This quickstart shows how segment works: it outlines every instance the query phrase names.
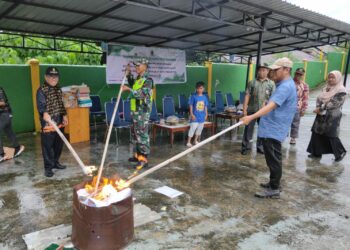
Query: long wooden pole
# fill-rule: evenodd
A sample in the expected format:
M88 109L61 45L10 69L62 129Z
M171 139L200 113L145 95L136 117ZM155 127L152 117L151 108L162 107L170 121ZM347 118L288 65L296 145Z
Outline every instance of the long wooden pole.
M98 173L97 181L96 183L95 192L99 191L98 190L99 184L102 174L105 161L109 144L109 143L114 122L118 108L121 97L123 85L124 87L126 80L126 73L121 84L117 99L114 109L113 113L109 126L109 128L105 144L104 149L104 150L101 162Z
M126 182L126 186L130 185L135 182L152 173L161 168L178 159L201 147L206 144L216 139L222 135L232 130L241 125L242 125L242 122L239 122L235 124L212 136L202 141L196 145L176 155L161 163L134 177Z
M88 175L91 174L91 173L87 167L84 164L72 146L61 131L58 127L55 122L51 121L49 123L53 126L55 130L61 138L68 148L79 165L82 169L84 173L84 174Z

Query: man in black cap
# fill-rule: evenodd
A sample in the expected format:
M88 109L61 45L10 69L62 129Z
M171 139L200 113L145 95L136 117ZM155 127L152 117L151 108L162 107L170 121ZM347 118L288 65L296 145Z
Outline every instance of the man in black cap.
M248 83L244 102L243 109L244 116L252 115L265 105L265 104L269 99L275 89L275 85L273 81L268 78L269 69L267 64L265 63L258 66L257 78L252 81ZM241 151L242 155L246 155L248 150L250 150L250 142L253 136L255 123L257 121L259 124L259 119L252 121L245 127L242 142L242 147ZM264 153L262 142L258 136L257 141L257 153Z
M4 89L0 87L0 133L4 132L9 140L13 148L15 149L13 157L17 157L18 156L23 152L24 148L24 146L20 146L18 142L15 134L12 129L12 114L10 105ZM0 162L7 160L13 158L4 154L3 143L0 134Z
M50 122L54 122L59 126L64 126L68 124L68 120L66 115L66 111L63 102L62 91L58 85L59 77L59 73L56 67L48 67L45 74L45 83L37 90L37 108L40 115L40 119L42 128L41 138L42 152L44 160L45 176L51 178L54 174L52 169L63 169L67 168L59 163L59 158L61 154L63 146L63 142L57 133L53 130Z
M123 91L127 91L130 92L130 99L132 118L133 122L132 131L132 137L134 146L133 155L128 161L137 163L136 168L138 170L148 166L148 156L150 153L150 141L148 131L149 120L152 106L153 96L153 80L149 77L148 72L148 59L142 58L135 63L134 63L137 75L136 80L131 73L129 64L127 67L126 72L128 78L128 82L130 87L124 85Z

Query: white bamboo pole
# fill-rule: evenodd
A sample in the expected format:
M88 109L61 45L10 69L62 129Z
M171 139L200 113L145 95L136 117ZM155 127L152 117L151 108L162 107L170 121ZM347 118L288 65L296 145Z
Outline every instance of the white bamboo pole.
M134 177L126 182L126 186L131 184L139 180L148 175L161 168L178 159L201 147L206 144L214 140L224 134L230 131L243 124L242 122L239 122L235 124L212 136L206 139L182 152L157 165L138 175Z
M99 191L98 190L99 184L101 178L106 157L110 139L113 126L116 115L121 97L122 91L122 89L125 84L126 78L126 73L121 84L117 99L114 109L113 113L109 126L109 128L105 144L102 158L98 173L97 181L96 183L95 192Z
M88 175L92 173L91 172L88 167L86 167L76 152L72 146L61 131L57 126L55 122L51 121L49 123L53 126L55 130L61 138L68 148L79 165L82 169L84 173L84 174ZM92 170L91 168L90 170Z

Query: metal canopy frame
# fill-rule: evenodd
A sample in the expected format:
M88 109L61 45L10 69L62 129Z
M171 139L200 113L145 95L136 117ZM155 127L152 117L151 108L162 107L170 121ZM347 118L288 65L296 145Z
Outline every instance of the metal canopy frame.
M85 1L81 0L64 1L20 0L0 0L0 7L5 6L0 12L0 30L20 33L24 38L30 34L38 34L48 36L55 40L59 38L67 38L82 39L84 43L94 41L124 43L139 45L177 48L187 50L205 51L209 53L235 54L244 57L255 56L259 59L261 55L309 48L326 45L334 45L339 47L346 48L350 39L350 25L313 12L305 10L282 1L276 1L258 0L118 0ZM57 21L42 14L47 12L64 14L68 18ZM118 28L120 23L125 23L132 28L128 29ZM129 17L122 12L140 13ZM291 8L288 12L280 10L281 6ZM154 18L143 18L148 14L154 14ZM27 12L35 13L32 15L22 15ZM103 21L112 25L103 26ZM93 8L99 1L99 8ZM304 16L297 15L299 10ZM198 27L192 24L198 22ZM20 25L28 23L32 25ZM58 49L54 47L46 49ZM78 8L79 4L83 7Z

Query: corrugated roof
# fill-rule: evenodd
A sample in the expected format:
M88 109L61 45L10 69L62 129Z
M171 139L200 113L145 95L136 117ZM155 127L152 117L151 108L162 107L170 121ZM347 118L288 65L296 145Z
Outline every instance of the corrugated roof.
M263 30L263 53L271 53L279 51L304 48L329 44L340 44L350 40L350 24L310 11L280 0L114 0L21 0L0 0L0 30L15 32L50 35L56 37L68 37L108 42L125 43L150 46L171 47L189 50L201 50L209 52L238 53L245 55L253 55L257 53L260 34Z

